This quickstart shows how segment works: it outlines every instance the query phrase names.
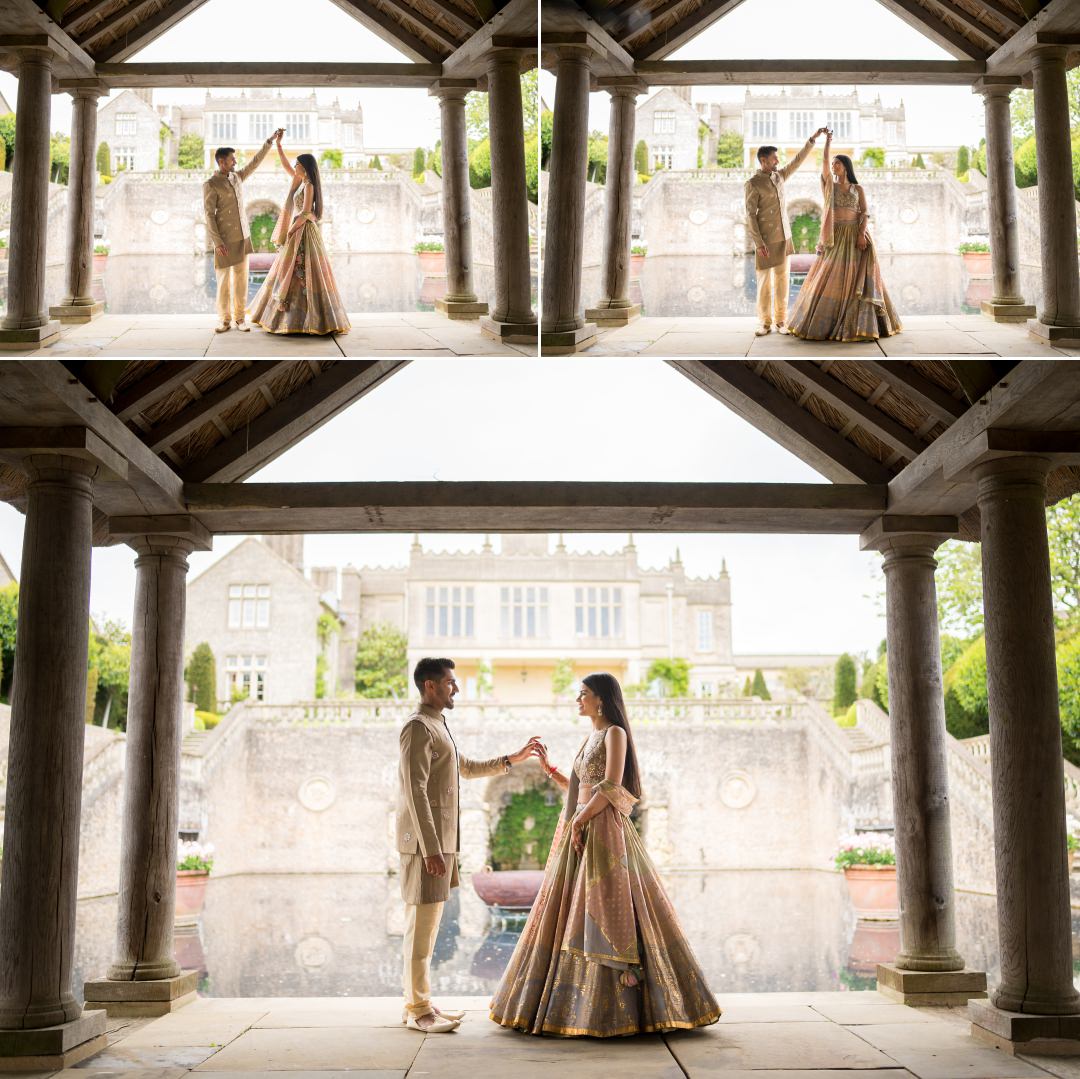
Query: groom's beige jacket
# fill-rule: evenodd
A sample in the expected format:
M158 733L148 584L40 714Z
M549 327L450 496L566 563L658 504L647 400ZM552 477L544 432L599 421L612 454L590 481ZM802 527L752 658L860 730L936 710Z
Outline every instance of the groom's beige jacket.
M272 140L268 139L251 160L241 168L233 170L233 181L218 170L203 184L203 196L207 237L215 251L215 267L219 269L238 264L253 248L244 207L243 183L260 165L271 147ZM225 245L227 253L224 259L216 249Z
M460 850L460 813L459 808L460 778L478 778L503 774L508 768L507 758L500 757L488 760L473 760L459 755L442 714L421 704L402 727L399 738L399 792L396 819L396 844L400 855L453 854Z
M759 169L745 184L744 189L748 229L755 251L762 246L768 246L769 256L764 259L756 252L756 269L761 270L780 265L794 250L786 206L785 181L800 167L815 145L811 138L792 160L771 174Z

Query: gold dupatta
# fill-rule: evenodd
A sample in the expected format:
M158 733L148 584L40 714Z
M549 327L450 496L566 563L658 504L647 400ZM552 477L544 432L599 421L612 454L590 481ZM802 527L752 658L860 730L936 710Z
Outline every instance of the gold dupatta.
M283 209L271 241L279 248L279 258L286 260L276 283L274 294L275 301L282 306L286 303L289 291L300 254L303 250L305 227L299 228L290 236L290 229L298 218L317 226L317 220L313 213L301 212L291 215ZM303 182L293 196L294 207L299 199L300 208L303 204Z

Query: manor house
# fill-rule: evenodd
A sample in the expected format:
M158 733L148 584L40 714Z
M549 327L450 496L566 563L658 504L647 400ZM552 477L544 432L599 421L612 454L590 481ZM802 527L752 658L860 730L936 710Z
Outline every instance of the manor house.
M731 578L723 561L715 577L688 577L677 550L665 568L642 568L632 536L617 552L570 552L560 535L553 547L547 535L501 535L498 552L489 537L478 552L430 551L414 538L407 565L391 567L305 567L303 536L277 536L246 540L189 583L185 655L203 640L209 643L216 659L221 704L241 694L276 705L315 699L317 666L326 696L352 696L357 638L373 625L390 625L407 635L409 668L424 654L453 657L464 698L486 697L507 704L551 701L556 674L575 680L593 670L608 670L629 686L643 683L653 659L687 658L693 696L737 696L756 669L761 669L774 696L785 696L795 684L818 696L830 696L834 655L735 655L732 646ZM335 611L341 630L319 637L319 616L323 610Z

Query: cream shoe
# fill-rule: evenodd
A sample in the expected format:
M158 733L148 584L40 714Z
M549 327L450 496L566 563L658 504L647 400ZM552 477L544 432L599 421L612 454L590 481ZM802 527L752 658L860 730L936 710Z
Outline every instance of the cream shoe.
M251 326L244 320L237 320L235 324L236 325L236 329L242 332L250 332Z
M441 1018L460 1023L465 1017L466 1012L455 1010L445 1010L434 1008L433 1011L436 1016ZM402 1024L407 1024L409 1016L407 1009L403 1009L401 1020Z
M231 328L231 324L228 322L223 322L215 327L215 333L221 333L228 332Z
M408 1028L427 1034L449 1033L455 1030L460 1025L459 1021L446 1019L432 1013L428 1013L432 1019L431 1025L421 1026L417 1018L409 1015L406 1022Z
M777 325L777 332L782 335L790 335L790 331L784 322Z
M771 333L771 325L761 324L755 329L755 336L765 336Z

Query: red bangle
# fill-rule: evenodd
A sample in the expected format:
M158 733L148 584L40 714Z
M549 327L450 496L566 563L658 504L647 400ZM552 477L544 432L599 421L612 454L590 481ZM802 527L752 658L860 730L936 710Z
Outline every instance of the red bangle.
M558 772L558 768L555 766L550 766L548 769L549 776L554 776Z

